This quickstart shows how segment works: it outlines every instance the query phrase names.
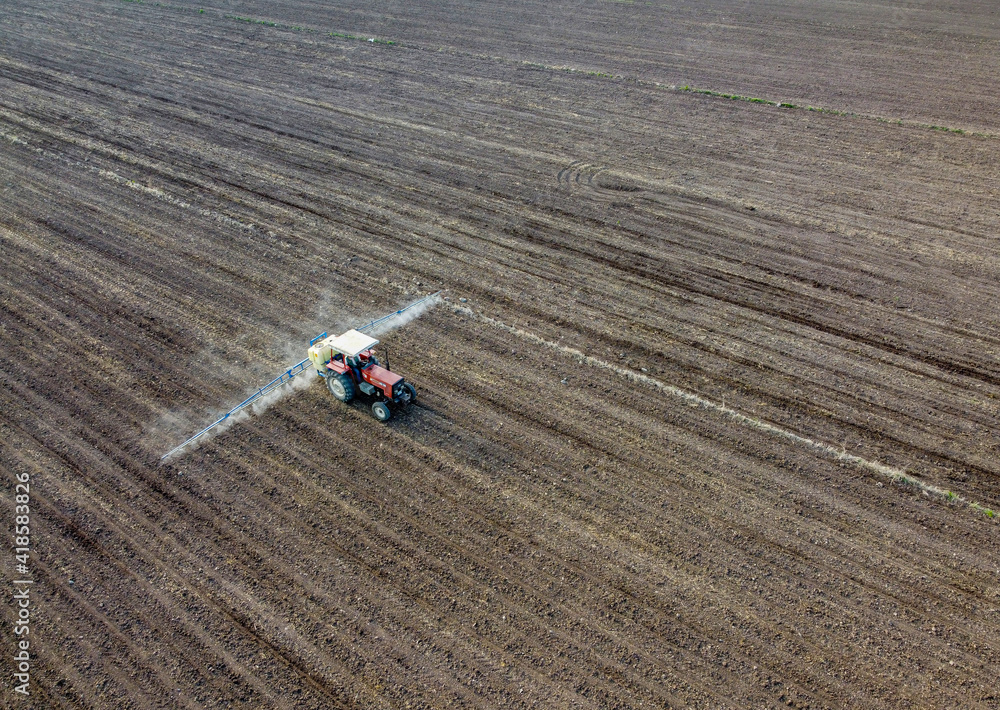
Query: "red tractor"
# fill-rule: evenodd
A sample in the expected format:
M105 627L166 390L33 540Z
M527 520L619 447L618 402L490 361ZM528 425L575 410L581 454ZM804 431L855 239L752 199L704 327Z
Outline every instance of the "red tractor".
M289 368L211 424L162 456L163 460L180 451L193 442L204 436L231 417L288 383L295 377L307 370L311 362L318 374L324 378L331 393L342 402L350 402L359 392L374 399L371 408L374 416L383 423L393 415L390 406L404 406L415 401L416 393L413 387L386 367L380 365L372 349L379 341L362 332L379 326L386 328L398 327L418 316L425 310L440 301L440 291L420 299L397 311L338 336L328 337L326 332L311 340L307 358Z
M319 375L325 378L328 388L333 396L345 403L352 401L359 393L374 399L370 409L377 420L384 422L392 416L392 407L402 407L416 400L416 390L400 376L381 366L372 349L380 341L357 330L350 330L343 334L314 341L308 350L309 358Z

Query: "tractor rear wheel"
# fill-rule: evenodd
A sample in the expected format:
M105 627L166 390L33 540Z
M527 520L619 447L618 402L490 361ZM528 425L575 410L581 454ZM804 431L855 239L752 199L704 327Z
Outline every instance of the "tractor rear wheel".
M376 401L371 407L373 415L381 422L387 421L391 416L391 411L384 401Z
M331 374L327 379L327 386L332 395L339 400L346 403L351 401L355 395L355 387L353 382L346 374Z

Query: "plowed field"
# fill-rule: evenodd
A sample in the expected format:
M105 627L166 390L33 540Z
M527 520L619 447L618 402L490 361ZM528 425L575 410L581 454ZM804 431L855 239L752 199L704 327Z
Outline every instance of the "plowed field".
M0 507L12 541L18 514L30 516L30 554L4 558L2 706L44 708L1000 708L1000 550L995 510L1000 510L1000 93L1000 32L992 3L448 2L20 0L0 8ZM416 385L419 402L383 426L361 405L335 402L319 380L162 464L159 457L304 355L310 337L355 326L439 289L445 300L413 323L382 336L392 367ZM30 635L15 636L14 591L30 587ZM30 697L17 693L14 654L30 638Z

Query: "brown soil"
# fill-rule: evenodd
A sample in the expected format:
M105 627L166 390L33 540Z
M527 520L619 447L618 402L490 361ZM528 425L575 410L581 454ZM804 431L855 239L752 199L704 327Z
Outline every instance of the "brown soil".
M1000 33L991 3L927 3L905 10L872 3L678 3L272 3L23 0L0 15L0 466L6 471L0 508L13 530L15 474L31 475L32 698L19 698L6 671L1 706L50 708L580 707L1000 708L1000 549L992 509L1000 509L999 96ZM304 354L311 336L350 327L440 288L449 300L384 340L393 367L417 386L420 403L382 426L360 405L342 406L318 382L163 465L158 457ZM794 109L685 91L683 87L797 105ZM8 598L0 620L10 630L17 610Z

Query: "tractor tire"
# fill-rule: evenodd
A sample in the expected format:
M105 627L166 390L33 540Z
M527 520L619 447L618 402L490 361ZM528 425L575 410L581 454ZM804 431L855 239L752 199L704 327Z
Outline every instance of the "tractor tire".
M387 421L391 416L391 411L386 403L382 401L375 401L371 408L374 417L381 422Z
M408 403L413 404L416 399L416 393L415 389L412 385L408 383L403 383L403 390L407 393L408 397Z
M347 403L353 400L356 394L354 382L346 374L331 374L327 379L327 386L332 395L337 399L343 402Z

